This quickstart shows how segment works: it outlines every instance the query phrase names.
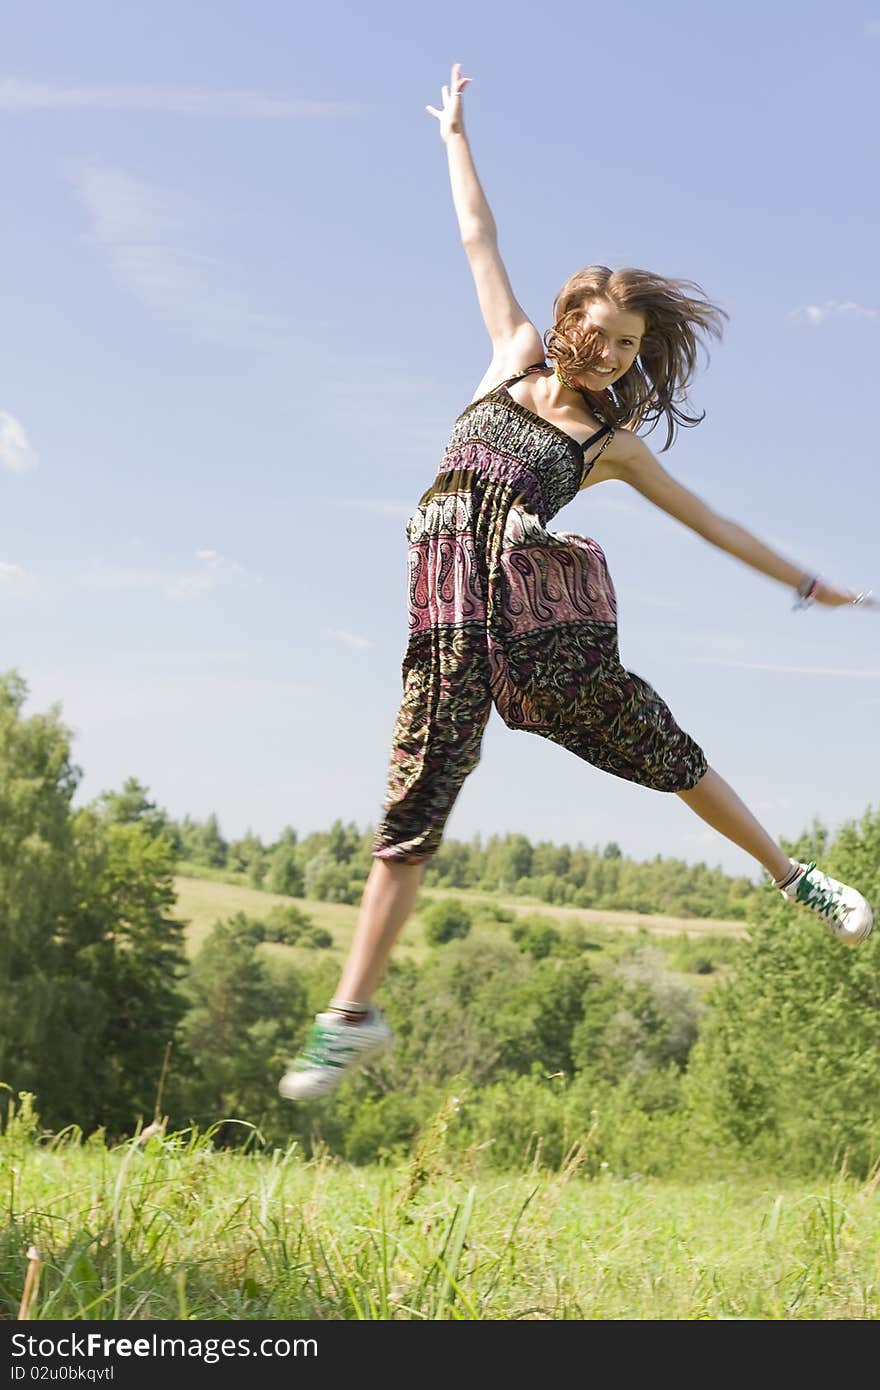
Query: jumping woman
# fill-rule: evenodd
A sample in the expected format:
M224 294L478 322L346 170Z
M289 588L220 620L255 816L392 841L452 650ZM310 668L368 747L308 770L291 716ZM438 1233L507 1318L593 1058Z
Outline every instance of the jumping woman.
M395 941L414 905L425 863L436 852L457 794L479 759L482 736L493 705L509 727L543 736L604 771L658 791L677 794L703 820L754 857L786 898L814 912L841 942L857 946L872 930L872 911L863 896L810 864L793 861L766 832L648 683L620 665L615 594L602 549L593 539L546 529L553 516L580 491L611 479L623 481L709 542L796 592L796 605L860 605L868 596L835 588L779 555L738 524L720 516L665 471L638 432L663 422L668 449L678 427L700 422L684 409L701 339L720 336L723 313L692 283L641 270L589 266L572 275L555 297L553 326L542 339L515 298L499 253L495 223L477 176L463 123L462 92L468 81L455 64L439 110L428 105L446 145L454 206L493 354L472 401L456 419L437 475L408 521L410 637L403 663L403 696L394 730L387 793L354 938L334 999L316 1019L303 1052L279 1083L282 1096L305 1100L331 1092L348 1070L381 1052L392 1039L387 1023L371 1002Z

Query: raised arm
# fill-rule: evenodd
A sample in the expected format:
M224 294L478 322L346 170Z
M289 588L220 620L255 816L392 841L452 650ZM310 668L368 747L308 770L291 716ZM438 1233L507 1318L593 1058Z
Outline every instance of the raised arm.
M493 348L493 363L514 370L544 358L544 347L540 336L516 299L498 249L496 224L478 177L464 127L461 93L470 79L461 76L459 63L452 67L449 87L442 87L443 110L428 105L425 109L439 120L441 137L446 145L452 194L462 241L474 278L480 308Z
M619 430L606 453L606 469L615 477L628 483L650 501L712 544L758 571L794 589L807 577L805 570L775 552L742 526L717 514L695 494L679 483L665 470L642 439L629 430ZM820 581L813 595L816 602L829 606L840 606L862 601L862 597Z

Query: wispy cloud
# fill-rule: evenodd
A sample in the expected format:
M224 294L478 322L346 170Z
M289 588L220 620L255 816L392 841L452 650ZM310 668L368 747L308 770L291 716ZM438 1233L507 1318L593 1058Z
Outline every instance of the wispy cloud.
M30 444L23 426L17 418L8 412L0 410L0 467L5 467L15 472L24 471L36 463L36 455Z
M248 710L261 720L277 716L279 711L302 705L311 698L326 700L326 695L305 682L254 675L228 673L220 679L215 671L153 671L148 679L109 667L96 673L72 671L65 667L55 670L32 670L28 679L32 702L39 707L43 701L61 699L66 721L76 732L97 730L120 724L142 724L147 720L192 719L203 726L207 709L214 718L219 713L241 721ZM193 724L189 723L189 738L193 738Z
M214 550L201 550L194 553L198 564L195 568L173 572L148 568L128 568L97 565L77 579L79 586L90 591L122 591L126 590L157 591L172 600L191 599L214 591L235 581L262 582L259 576L249 574L241 564L227 559Z
M369 640L363 637L343 630L327 629L327 634L337 640L355 650L364 650L369 648L373 645Z
M415 508L415 499L411 505L405 502L381 499L346 497L323 497L314 499L318 504L332 506L339 506L349 509L364 511L372 514L408 518Z
M817 326L834 317L852 317L870 320L880 320L880 309L869 307L853 301L827 301L822 305L807 305L794 310L790 316L797 321Z
M683 611L689 606L683 602L660 595L636 590L632 590L626 593L626 602L642 605L658 609Z
M7 585L24 578L25 573L21 566L10 562L0 562L0 585Z
M718 657L692 657L688 659L693 663L715 665L790 674L832 676L876 679L880 678L880 670L872 670L816 666L805 666L790 664L764 663L729 659Z
M131 85L103 86L48 83L13 77L0 77L0 110L24 113L30 112L71 111L143 112L161 114L273 119L316 118L349 114L364 109L359 103L310 100L277 96L251 90L231 90L221 91L191 86Z
M229 285L235 270L192 244L200 238L193 223L216 220L190 198L151 185L121 169L94 162L73 167L70 176L77 195L90 217L93 240L105 249L111 270L119 283L154 313L181 329L217 342L276 342L279 336L269 317L253 308L245 294Z

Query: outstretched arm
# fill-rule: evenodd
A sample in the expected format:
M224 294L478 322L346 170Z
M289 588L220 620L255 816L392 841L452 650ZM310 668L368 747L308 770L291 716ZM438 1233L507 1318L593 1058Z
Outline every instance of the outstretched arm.
M463 88L471 79L460 75L460 63L452 67L449 87L442 87L443 110L428 105L425 109L439 120L441 137L446 144L453 201L462 240L475 282L481 312L493 345L494 359L510 361L512 355L522 355L528 359L525 366L544 357L544 348L540 337L514 296L505 267L499 253L495 220L480 184L464 127L462 97Z
M619 431L606 454L617 478L627 482L649 500L708 541L753 568L794 589L805 579L805 570L777 553L740 525L717 514L695 494L679 483L665 471L643 440L629 431ZM837 589L821 580L813 596L817 603L833 606L856 603L858 597L854 592Z

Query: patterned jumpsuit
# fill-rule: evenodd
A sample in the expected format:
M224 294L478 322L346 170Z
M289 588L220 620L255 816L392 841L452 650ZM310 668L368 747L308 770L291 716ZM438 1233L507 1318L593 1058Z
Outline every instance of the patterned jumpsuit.
M479 761L482 737L493 704L508 727L539 734L607 772L656 790L671 792L693 788L709 766L701 749L676 723L668 707L646 681L622 667L618 652L615 592L602 549L594 539L546 530L547 522L572 499L614 433L605 425L584 444L514 400L507 388L514 380L547 367L543 361L515 374L459 414L436 477L407 523L409 570L409 638L403 662L403 696L395 724L384 814L375 834L373 856L401 862L425 861L437 851L447 819L464 781ZM585 455L600 439L603 444L586 466Z

